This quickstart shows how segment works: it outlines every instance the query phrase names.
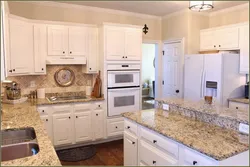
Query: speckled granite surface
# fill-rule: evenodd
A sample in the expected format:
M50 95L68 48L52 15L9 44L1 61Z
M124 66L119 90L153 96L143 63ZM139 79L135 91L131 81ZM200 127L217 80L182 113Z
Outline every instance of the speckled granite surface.
M228 101L237 102L247 104L249 104L249 99L247 99L243 97L241 98L232 98L228 99Z
M170 111L178 112L179 114L198 119L202 121L211 123L219 126L236 130L238 129L239 123L242 123L249 124L249 112L238 110L231 109L217 105L213 105L205 104L204 101L196 102L186 100L178 98L165 98L163 99L156 99L156 107L158 108L162 108L162 104L164 103L169 104L170 108Z
M43 123L40 118L39 114L36 110L36 106L32 104L29 102L25 102L25 103L13 105L11 104L3 104L2 107L3 110L1 126L1 130L11 128L33 127L35 130L40 150L39 153L33 156L18 159L14 160L6 161L1 162L1 166L5 166L9 165L14 166L61 166L61 164L57 156L53 146L44 128Z
M124 113L123 116L159 133L167 137L185 145L191 148L209 156L217 160L222 160L230 157L242 152L247 151L249 147L248 140L248 135L244 135L240 134L235 131L223 128L203 122L195 120L191 118L180 115L172 112L168 113L168 116L163 116L162 114L163 110L157 109L150 110L145 110L137 112L132 112Z

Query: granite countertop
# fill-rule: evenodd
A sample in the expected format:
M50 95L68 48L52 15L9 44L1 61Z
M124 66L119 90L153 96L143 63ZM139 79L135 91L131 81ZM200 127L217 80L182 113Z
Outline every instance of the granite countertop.
M235 120L242 123L249 124L249 112L247 112L243 110L238 110L220 106L220 105L215 104L209 105L210 104L205 104L202 100L198 102L191 101L182 99L183 98L166 98L162 99L157 99L155 100L161 103L164 103L177 106L183 108L190 110L192 110L197 112L204 113L218 117L226 118L228 119Z
M16 104L15 105L9 104L2 104L2 108L3 112L2 115L1 130L5 129L14 128L33 127L35 130L40 151L36 155L28 157L13 160L7 161L3 161L1 162L1 166L5 166L9 165L14 166L61 166L61 164L55 151L53 145L50 140L44 127L43 123L40 118L39 114L36 109L36 105L29 103L31 102L24 102L26 103Z
M219 161L228 158L237 154L249 150L248 135L244 135L232 130L227 129L223 128L203 122L171 112L166 115L168 116L163 116L163 110L157 109L153 109L151 110L147 110L136 112L128 112L123 114L123 116L139 124L155 131L167 137L185 145L191 148L209 156Z
M249 104L249 99L247 99L244 97L240 98L229 98L228 100L233 102L237 102L247 104Z

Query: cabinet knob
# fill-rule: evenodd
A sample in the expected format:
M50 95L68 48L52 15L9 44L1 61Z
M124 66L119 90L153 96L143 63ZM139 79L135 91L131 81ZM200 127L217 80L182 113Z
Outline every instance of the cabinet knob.
M90 70L92 69L90 68L89 68Z
M132 144L135 144L135 142L132 142Z
M238 109L238 107L235 108Z
M158 140L153 140L153 143L156 143L157 141Z
M42 68L42 72L44 69L45 68Z
M100 105L97 106L100 107Z
M127 57L128 56L124 57L127 58Z
M48 119L45 120L48 121Z
M95 115L98 116L98 114Z
M156 164L156 161L153 160L153 164Z
M130 126L127 126L127 129L130 129Z
M12 70L9 70L9 72L12 72Z
M216 45L213 46L216 47Z
M12 70L15 71L15 69Z
M193 161L193 165L196 165L197 163L197 161Z
M78 118L78 116L75 117Z
M41 111L44 112L44 110Z
M176 90L176 93L179 93L179 90Z
M218 46L221 47L221 45Z
M70 117L69 118L70 120Z
M65 52L66 51L63 51L63 55Z
M124 56L121 58L126 58Z
M115 128L117 129L119 127L116 126Z
M70 53L71 54L72 54L71 50Z

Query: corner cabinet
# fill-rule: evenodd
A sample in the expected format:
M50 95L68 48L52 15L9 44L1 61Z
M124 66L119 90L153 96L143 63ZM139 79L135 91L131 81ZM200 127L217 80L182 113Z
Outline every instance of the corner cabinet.
M103 45L104 49L105 59L109 61L129 61L134 60L138 61L141 60L142 50L142 32L141 27L126 27L126 25L122 26L123 25L114 25L104 24L103 27L103 36L104 34L103 41Z

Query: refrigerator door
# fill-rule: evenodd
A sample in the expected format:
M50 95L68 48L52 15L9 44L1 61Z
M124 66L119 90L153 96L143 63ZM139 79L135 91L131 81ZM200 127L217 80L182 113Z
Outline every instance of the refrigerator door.
M184 75L184 99L195 101L199 101L203 96L203 90L204 72L203 68L204 64L204 57L202 54L199 54L195 55L187 55L185 56Z
M222 77L222 65L223 67L222 60L222 54L205 54L204 57L204 74L203 95L206 96L213 96L219 104L220 102L221 104L222 93L221 89ZM217 88L209 86L212 82ZM214 84L215 83L217 84Z

